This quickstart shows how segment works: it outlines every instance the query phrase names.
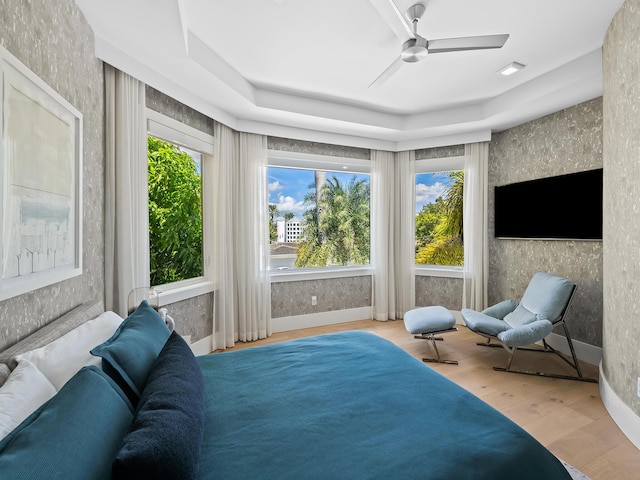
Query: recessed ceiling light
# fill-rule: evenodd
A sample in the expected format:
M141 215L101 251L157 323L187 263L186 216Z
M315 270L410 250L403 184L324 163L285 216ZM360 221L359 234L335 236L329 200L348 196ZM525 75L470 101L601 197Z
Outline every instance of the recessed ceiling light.
M513 74L517 72L525 67L526 66L522 64L517 62L512 62L499 70L495 73L505 76L508 76Z

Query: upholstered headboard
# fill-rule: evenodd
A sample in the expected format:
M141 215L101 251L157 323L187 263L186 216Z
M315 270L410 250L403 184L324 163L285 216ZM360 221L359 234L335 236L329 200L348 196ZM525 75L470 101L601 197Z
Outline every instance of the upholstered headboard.
M22 340L0 353L0 377L2 376L2 364L6 364L12 371L17 365L15 357L20 354L46 345L87 321L96 317L104 312L104 305L103 301L95 301L82 304L60 317L56 319ZM0 386L4 382L0 378Z

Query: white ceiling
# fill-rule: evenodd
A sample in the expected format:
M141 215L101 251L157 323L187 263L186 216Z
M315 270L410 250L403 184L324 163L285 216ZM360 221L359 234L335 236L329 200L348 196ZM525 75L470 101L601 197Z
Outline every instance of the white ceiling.
M428 39L509 33L510 37L502 49L432 54L416 64L406 64L382 86L367 87L399 55L402 42L390 27L393 14L388 4L385 19L374 5L378 0L104 0L76 0L96 33L96 56L190 106L239 130L350 145L397 150L488 139L492 133L601 95L601 48L607 27L624 0L427 0L425 12L417 32ZM527 66L512 77L497 76L496 71L514 60ZM417 0L394 0L402 12Z

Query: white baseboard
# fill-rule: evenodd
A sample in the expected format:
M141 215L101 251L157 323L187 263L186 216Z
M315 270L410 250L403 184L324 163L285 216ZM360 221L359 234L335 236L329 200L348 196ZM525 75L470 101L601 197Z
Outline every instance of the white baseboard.
M321 326L348 322L372 318L372 307L362 307L335 311L322 312L310 314L275 318L272 319L272 332L274 333Z
M573 340L574 348L578 359L594 365L599 365L602 359L602 348L579 341ZM571 355L568 343L565 336L552 333L546 338L548 344L555 349L566 355Z
M195 356L204 355L211 353L212 349L212 336L210 335L206 337L199 340L194 343L190 344L191 349Z
M629 440L640 450L640 417L633 412L631 408L621 400L608 383L603 371L601 362L599 368L599 389L601 399L607 411L614 421Z

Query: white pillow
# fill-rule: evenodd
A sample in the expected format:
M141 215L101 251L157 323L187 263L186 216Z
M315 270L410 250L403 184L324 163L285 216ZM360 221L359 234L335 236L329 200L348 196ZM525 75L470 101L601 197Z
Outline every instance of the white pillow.
M24 360L30 361L41 371L57 391L85 365L92 365L101 366L101 358L91 355L90 350L109 339L123 320L118 314L108 311L93 319L88 321L45 346L16 356L18 364Z
M6 364L2 363L0 363L0 387L3 385L9 376L11 372L9 368Z
M0 441L39 407L55 395L56 391L54 387L40 371L31 363L27 361L21 361L0 389Z

